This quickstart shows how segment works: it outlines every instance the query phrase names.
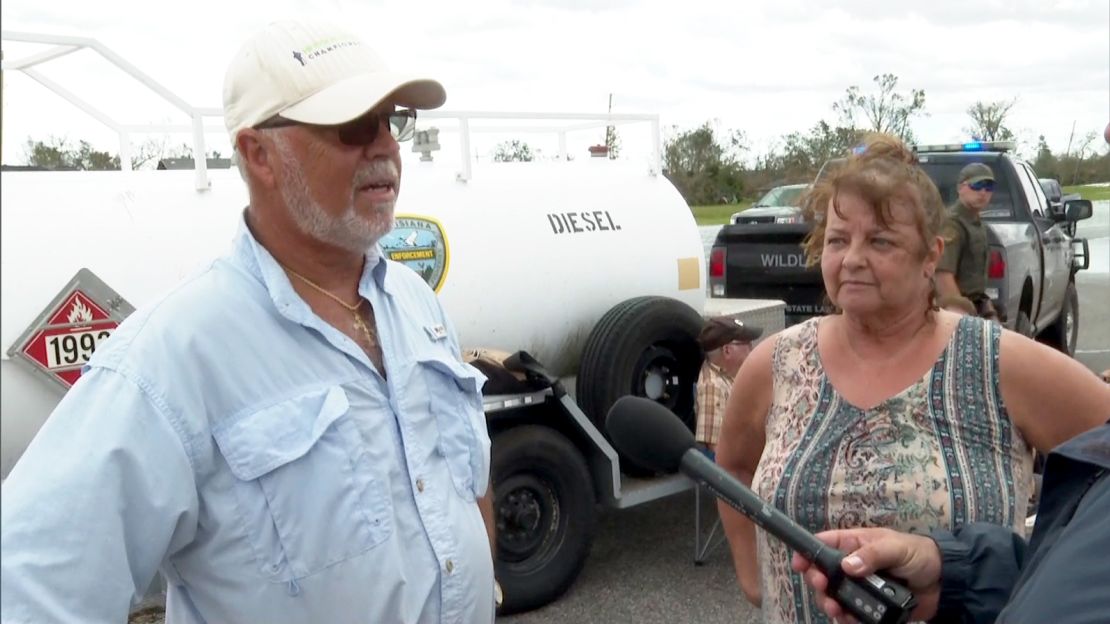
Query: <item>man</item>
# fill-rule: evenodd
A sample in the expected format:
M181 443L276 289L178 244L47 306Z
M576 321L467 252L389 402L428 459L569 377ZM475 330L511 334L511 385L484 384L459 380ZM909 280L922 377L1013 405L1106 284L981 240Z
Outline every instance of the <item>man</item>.
M704 445L711 455L715 453L725 409L735 376L752 349L752 343L763 333L761 328L745 325L736 315L712 317L705 322L697 340L705 354L705 360L699 374L696 397L696 410L697 420L695 440Z
M2 487L2 621L6 622L125 622L131 602L148 587L158 570L168 579L166 623L491 622L494 608L488 485L490 450L479 393L484 377L461 362L455 334L431 289L414 272L383 258L376 242L391 229L401 170L398 141L411 135L415 113L395 107L436 108L446 100L440 82L394 73L356 36L325 23L273 23L245 43L227 72L224 90L225 119L251 199L231 252L148 308L135 312L96 353L83 377L66 395Z
M970 163L961 169L958 176L958 201L950 210L950 214L944 229L945 249L936 270L939 305L961 312L975 311L978 315L988 318L997 319L998 315L986 293L987 269L989 247L986 227L980 219L981 211L989 205L993 192L995 180L992 170L984 163Z
M1049 455L1044 476L1044 487L1037 522L1028 545L1007 527L985 524L964 525L954 532L934 531L929 537L873 528L830 531L818 535L823 541L849 554L841 566L849 575L861 577L880 569L907 582L920 603L912 619L951 622L1061 623L1105 623L1110 612L1110 556L1110 528L1105 521L1110 512L1110 422L1066 442ZM823 592L829 585L826 577L796 554L792 565L812 587ZM827 596L820 596L821 607L832 617L843 617L843 610Z

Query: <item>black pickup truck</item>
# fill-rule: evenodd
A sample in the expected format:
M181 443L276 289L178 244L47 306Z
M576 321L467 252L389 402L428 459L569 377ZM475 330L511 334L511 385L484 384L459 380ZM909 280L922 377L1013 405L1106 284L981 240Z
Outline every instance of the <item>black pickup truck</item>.
M1080 199L1068 200L1061 210L1054 210L1031 167L1011 153L1012 144L998 142L924 146L916 147L921 165L936 184L946 205L955 203L957 171L970 162L984 162L993 168L997 185L990 205L981 214L987 224L990 247L987 294L1007 313L1006 327L1027 335L1037 337L1073 355L1079 324L1078 298L1073 275L1089 264L1087 240L1068 236L1074 221L1091 217L1091 202ZM710 297L780 299L786 302L786 323L790 325L830 311L818 266L807 268L801 244L811 225L804 224L738 224L721 227L709 256ZM823 167L820 177L836 160Z

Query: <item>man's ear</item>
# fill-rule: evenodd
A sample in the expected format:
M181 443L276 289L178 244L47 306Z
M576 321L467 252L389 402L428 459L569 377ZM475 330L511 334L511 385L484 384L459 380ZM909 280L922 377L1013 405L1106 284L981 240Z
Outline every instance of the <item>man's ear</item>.
M267 188L276 188L275 166L278 161L273 140L254 128L248 128L239 132L236 138L236 150L239 158L243 162L248 175L248 179Z

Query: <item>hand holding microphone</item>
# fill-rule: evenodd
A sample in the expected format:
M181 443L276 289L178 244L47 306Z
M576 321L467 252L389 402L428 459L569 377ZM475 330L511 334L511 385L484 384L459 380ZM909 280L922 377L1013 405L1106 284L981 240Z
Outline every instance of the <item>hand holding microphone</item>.
M938 545L929 536L904 533L885 528L857 528L821 532L815 536L823 542L843 552L849 553L841 567L852 577L864 577L881 569L905 581L917 599L918 605L910 615L914 621L928 621L936 615L941 588L942 557ZM844 608L827 594L829 587L828 577L816 566L795 552L791 565L817 593L816 602L827 615L841 622L846 622Z
M649 399L627 396L616 401L607 416L606 427L615 446L639 464L667 473L681 472L706 488L815 565L828 579L826 593L837 601L844 609L862 622L877 624L900 624L906 622L917 603L912 593L904 586L878 574L872 574L864 578L854 578L846 575L840 566L845 554L823 542L759 497L697 450L693 436L684 424L666 408Z

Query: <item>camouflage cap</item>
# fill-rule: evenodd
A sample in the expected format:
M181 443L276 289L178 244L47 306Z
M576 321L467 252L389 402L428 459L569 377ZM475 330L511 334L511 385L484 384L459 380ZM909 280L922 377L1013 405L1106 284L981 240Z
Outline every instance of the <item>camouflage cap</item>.
M747 325L735 315L712 317L705 322L697 340L705 352L713 351L731 342L752 342L761 336L763 331L761 328Z
M960 170L957 183L973 183L984 180L989 180L993 182L995 180L992 169L984 163L974 162L965 166Z

